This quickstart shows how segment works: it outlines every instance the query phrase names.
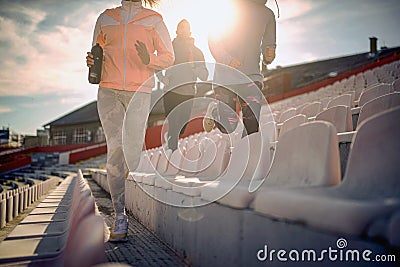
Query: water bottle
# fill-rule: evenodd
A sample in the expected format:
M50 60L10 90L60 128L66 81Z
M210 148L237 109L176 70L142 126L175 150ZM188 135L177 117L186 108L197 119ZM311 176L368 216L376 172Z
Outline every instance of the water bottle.
M101 46L97 43L96 44L96 45L92 47L91 52L93 56L94 61L94 65L93 66L89 68L89 73L88 77L89 83L94 84L99 84L101 79L102 68L103 54L103 50Z

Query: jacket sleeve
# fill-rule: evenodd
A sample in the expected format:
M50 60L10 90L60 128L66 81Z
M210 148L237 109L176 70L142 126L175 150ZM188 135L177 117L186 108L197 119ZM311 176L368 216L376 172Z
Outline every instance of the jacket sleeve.
M262 41L261 48L263 53L265 52L265 48L269 47L270 48L276 48L276 23L275 16L272 10L268 8L267 7L268 15L268 19Z
M208 39L208 43L210 51L216 62L223 64L229 65L231 62L233 58L226 50L221 39L215 37L210 35Z
M155 47L156 52L157 50L157 55L153 54L150 54L150 62L148 65L149 68L160 70L165 69L172 65L174 61L174 53L172 44L168 30L162 19L161 21L157 22L155 26L155 36L153 36L153 40Z
M209 75L208 70L206 67L204 56L201 50L196 47L195 50L196 55L195 58L194 72L195 74L200 80L205 81L207 80L208 76Z
M104 35L101 29L101 25L102 17L104 16L103 12L97 19L95 26L93 35L92 46L95 46L98 42L100 46L104 48L105 41L104 39Z

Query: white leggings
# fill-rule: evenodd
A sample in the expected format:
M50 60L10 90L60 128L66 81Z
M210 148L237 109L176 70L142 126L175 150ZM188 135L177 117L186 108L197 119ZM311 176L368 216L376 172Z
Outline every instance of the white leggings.
M138 166L143 145L150 104L151 95L148 93L124 91L99 87L98 92L98 103L97 101L98 112L105 135L107 144L107 177L112 201L115 213L123 213L125 208L125 180L129 171L135 170ZM125 116L125 125L123 125Z

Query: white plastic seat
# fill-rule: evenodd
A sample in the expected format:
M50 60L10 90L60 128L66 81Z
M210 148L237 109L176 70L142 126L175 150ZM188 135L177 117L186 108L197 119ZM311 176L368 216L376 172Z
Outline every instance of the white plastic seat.
M297 115L297 113L296 108L290 108L281 113L281 114L279 118L279 122L281 123L290 118L296 115Z
M191 196L200 196L200 188L209 183L223 174L228 164L230 155L230 143L227 135L214 138L214 140L207 138L203 139L200 143L201 155L199 167L199 171L195 177L191 176L187 176L182 179L174 179L173 182L172 190L176 192Z
M275 157L271 167L270 173L260 189L279 186L283 187L304 186L324 186L335 185L340 182L340 166L337 133L335 126L328 122L318 121L303 124L282 135L276 147Z
M155 174L160 157L162 153L163 152L159 150L155 150L151 152L150 161L146 169L142 170L144 171L140 173L136 173L134 176L134 180L138 182L143 182L143 180L146 177L155 175Z
M130 172L130 176L137 182L142 182L142 174L148 172L150 172L150 170L152 166L151 161L152 153L151 153L147 151L143 151L141 155L139 165L137 169L133 172Z
M257 187L264 180L268 173L273 155L271 155L271 148L274 149L276 136L275 123L268 123L260 126L261 131L247 136L240 140L233 149L230 161L224 176L214 182L207 184L201 188L201 198L207 201L217 201L221 204L236 208L245 208L249 206L253 198L254 194L252 193Z
M172 151L173 150L168 149L164 151L161 151L161 153L158 164L157 165L157 169L156 169L158 173L163 174L167 171L168 166L169 162L169 158L171 157Z
M331 99L330 97L325 97L320 100L322 107L322 109L325 109L326 108L328 103Z
M396 92L400 92L400 78L399 78L395 80L394 80L392 84L392 91Z
M206 181L202 181L197 178L180 178L182 179L177 178L172 181L172 190L175 192L180 193L193 197L200 196L201 194L201 190L202 186L209 184L210 182Z
M232 189L235 184L239 183L241 179L249 179L249 177L254 172L256 165L255 163L257 159L253 156L259 154L260 146L261 132L256 132L241 139L232 150L231 157L227 167L226 173L222 177L202 188L201 193L202 200L210 201L214 201L218 200Z
M388 94L391 92L391 85L389 84L380 84L376 86L374 86L374 87L364 91L360 96L359 103L359 107L362 107L365 103L378 97L383 95Z
M201 159L199 167L199 173L195 176L201 179L212 180L216 178L221 176L225 170L228 164L230 155L230 141L225 137L220 136L217 140L208 139L204 139L201 143L202 151Z
M266 191L257 195L254 206L256 211L271 216L299 222L324 231L349 235L359 236L366 232L369 226L379 219L385 218L400 210L400 168L398 162L400 155L400 143L398 139L400 135L400 124L396 122L400 116L400 107L379 114L364 121L360 126L356 134L350 154L343 182L334 187L283 188ZM382 231L386 231L385 226Z
M80 170L79 171L75 182L69 185L74 187L73 200L70 204L70 210L71 216L62 220L54 218L61 213L48 213L50 219L44 220L46 218L39 213L28 215L25 219L31 216L31 220L23 220L12 232L5 240L0 243L0 264L8 263L14 265L25 265L28 263L33 266L64 266L64 262L66 255L66 249L74 237L79 236L82 238L87 238L94 235L98 236L98 232L93 232L93 224L90 224L90 228L85 228L85 237L82 233L75 232L81 228L82 224L87 218L95 213L95 202L94 197L90 195L90 189L87 189ZM103 235L104 231L102 227L100 237L95 239L99 240L98 245L104 246ZM52 192L62 193L65 189L58 189ZM99 216L101 220L101 228L104 224L103 219ZM33 220L32 217L42 217L38 220ZM98 251L105 256L103 246L102 252ZM91 246L95 244L91 242L87 245ZM100 253L95 256L99 259ZM44 210L48 210L45 206ZM94 239L86 239L92 241Z
M94 266L103 263L107 262L105 251L104 240L104 219L99 215L93 215L88 216L81 221L78 228L76 230L70 237L67 244L65 255L64 260L65 258L64 266Z
M15 227L11 233L7 237L8 240L12 239L29 238L61 235L68 231L73 232L78 226L80 221L84 218L90 214L94 214L95 210L95 201L93 196L88 195L83 197L80 201L79 205L68 220L60 221L52 221L32 223L21 223Z
M201 153L199 145L198 144L190 147L186 150L185 148L184 150L182 160L180 167L179 174L181 175L188 176L195 175L199 170L200 161L201 157Z
M359 125L366 119L378 113L389 109L394 108L400 105L400 92L395 92L393 93L387 94L376 98L364 104L360 111L359 117L358 120L358 125Z
M155 184L155 180L158 175L165 175L166 172L168 167L169 161L169 159L172 153L172 150L168 149L166 150L160 150L160 156L157 164L155 173L151 174L143 175L142 178L142 183L145 184L149 185L153 185Z
M81 194L77 179L74 179L73 183L70 183L68 188L60 190L61 185L57 189L58 192L69 191L67 190L73 188L74 191L65 196L71 195L73 200L66 202L62 201L46 202L44 206L39 205L20 223L19 223L7 237L7 239L13 239L33 237L40 237L60 235L68 231L80 215L82 210L82 205L87 202L88 194ZM52 220L50 216L57 216L59 220ZM61 211L58 211L59 206L63 208ZM93 200L93 213L94 211L94 198ZM53 193L57 191L54 189Z
M334 98L330 101L328 103L327 108L328 108L339 105L344 105L350 107L354 106L353 105L352 101L353 97L352 94L344 94L339 96L338 96Z
M183 157L182 152L180 149L176 149L178 150L173 151L168 160L168 165L166 171L161 175L162 177L155 176L154 186L162 188L171 190L172 188L172 181L174 180L181 170L182 158Z
M347 132L352 131L353 130L351 114L350 108L347 106L342 105L338 105L329 108L323 111L318 114L317 115L315 119L317 121L326 121L331 123L335 126L338 133Z
M358 85L360 86L355 86L355 95L354 97L356 102L358 102L360 96L363 91L364 91L365 87L364 85Z
M316 116L316 114L317 114L322 110L322 106L321 102L315 102L311 103L302 108L302 109L299 114L302 114L306 116L307 118Z
M304 103L296 107L296 110L297 114L302 114L301 111L302 111L304 107L308 106L308 105L312 103L308 102L305 102L307 103Z
M281 135L290 130L297 127L302 124L308 121L306 116L302 114L299 114L295 116L284 121L280 129L279 134L280 135Z

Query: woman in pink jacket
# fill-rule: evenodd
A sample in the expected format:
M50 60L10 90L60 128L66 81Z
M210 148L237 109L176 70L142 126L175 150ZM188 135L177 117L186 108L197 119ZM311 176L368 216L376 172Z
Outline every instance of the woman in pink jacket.
M152 10L143 7L143 3L153 6L160 0L132 0L121 2L121 6L106 10L98 17L95 27L92 45L99 44L103 49L103 66L101 80L99 85L97 101L99 116L105 133L107 145L107 175L115 216L115 221L110 233L109 241L126 241L128 222L125 213L125 179L129 171L136 169L139 162L143 144L150 103L152 88L154 84L154 71L167 68L174 63L174 55L169 33L160 14ZM94 66L93 56L89 51L86 59L88 67ZM122 132L125 114L125 137L124 148L122 142ZM126 113L129 104L130 106L129 113Z

